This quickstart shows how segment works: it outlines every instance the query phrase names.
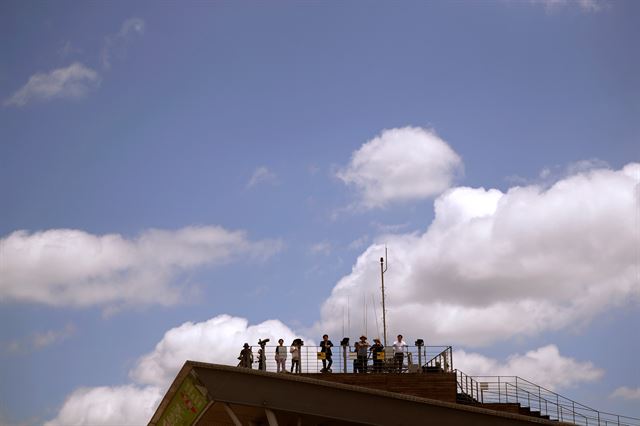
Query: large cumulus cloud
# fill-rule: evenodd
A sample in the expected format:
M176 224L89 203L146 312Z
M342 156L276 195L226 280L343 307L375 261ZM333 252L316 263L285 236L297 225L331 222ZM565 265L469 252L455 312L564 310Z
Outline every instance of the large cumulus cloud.
M146 424L151 418L167 389L186 360L193 360L221 364L236 365L238 353L244 342L256 343L259 338L270 338L273 343L282 337L288 343L296 337L302 337L307 343L314 344L311 340L299 335L278 320L269 320L251 326L246 319L227 315L220 315L205 321L196 323L188 322L167 331L162 339L151 352L141 357L129 374L134 383L118 386L82 387L68 395L56 418L46 423L46 426L71 425L135 425Z
M118 425L123 426L147 424L159 403L163 395L160 388L151 386L142 387L130 385L111 387L106 386L89 388L82 388L78 389L68 396L56 418L46 422L44 426L67 426L78 425L109 426Z
M640 237L640 164L633 163L620 170L600 169L584 171L565 177L549 187L530 186L514 187L505 192L494 189L460 187L451 189L435 200L435 219L424 233L383 236L359 257L350 274L340 279L322 308L321 328L335 332L341 329L343 311L349 300L362 300L362 294L379 294L379 256L384 253L383 242L390 248L389 272L385 275L391 335L402 330L404 334L428 338L431 342L481 345L518 335L527 335L584 323L606 309L625 303L637 303L640 299L640 283L638 277ZM363 318L362 306L350 305L352 318Z
M167 385L176 374L184 362L188 359L221 364L236 365L239 351L245 342L255 345L258 340L268 338L275 343L279 338L283 338L286 342L290 342L298 336L279 320L268 320L256 325L249 325L246 319L225 315L221 315L204 322L196 323L188 322L166 332L163 338L156 346L152 352L141 357L136 368L131 371L130 375L136 382L160 386ZM304 342L313 343L309 338L303 338Z

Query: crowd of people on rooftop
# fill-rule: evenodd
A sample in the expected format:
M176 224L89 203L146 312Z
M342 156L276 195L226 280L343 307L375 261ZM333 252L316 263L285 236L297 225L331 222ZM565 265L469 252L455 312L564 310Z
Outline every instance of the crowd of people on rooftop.
M408 351L408 346L403 339L403 335L398 335L397 339L387 351L391 350L394 353L392 357L385 355L385 348L379 338L373 338L373 344L369 343L366 336L362 335L353 347L355 358L353 362L353 373L363 373L402 372L405 355ZM288 348L284 344L284 339L279 339L274 351L274 359L276 363L276 371L284 373L301 373L301 357L304 344L302 339L296 337ZM258 370L267 371L267 361L266 344L270 339L260 339L257 360L254 360L253 350L249 344L245 342L238 358L238 367L253 368L254 363L258 363ZM333 345L328 335L324 334L320 342L317 356L322 362L321 373L331 373L333 361ZM343 339L340 346L347 347L351 353L351 347L348 343L348 339ZM287 371L286 362L290 353L291 355L290 369ZM371 358L373 365L368 365Z

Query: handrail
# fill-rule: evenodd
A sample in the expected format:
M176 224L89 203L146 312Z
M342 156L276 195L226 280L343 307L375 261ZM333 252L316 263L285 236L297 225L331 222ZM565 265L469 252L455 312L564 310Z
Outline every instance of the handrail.
M443 350L434 356L429 360L422 365L424 367L433 366L439 363L442 369L446 372L453 371L453 364L452 347L448 346Z
M538 385L517 376L469 376L459 370L455 370L459 392L467 396L471 400L463 402L474 404L511 403L537 411L540 415L549 416L550 419L582 425L599 425L640 426L640 419L632 417L619 415L597 410L560 395L555 392Z
M402 365L399 364L399 360L395 359L392 346L386 347L383 353L383 366L379 369L385 372L418 372L424 359L434 360L441 356L441 370L447 372L452 372L452 350L451 346L405 346ZM331 368L333 373L355 373L358 369L367 372L377 372L372 353L368 349L366 361L359 364L355 350L355 346L339 346L332 346L332 359L333 363ZM322 359L317 354L322 351L319 346L302 345L300 349L300 372L305 373L319 373L323 371ZM278 370L277 363L275 359L276 345L265 345L264 350L266 357L264 366L266 370L274 372ZM251 368L259 369L259 352L262 346L252 345L253 361ZM286 370L290 372L292 356L289 350L292 346L286 346Z

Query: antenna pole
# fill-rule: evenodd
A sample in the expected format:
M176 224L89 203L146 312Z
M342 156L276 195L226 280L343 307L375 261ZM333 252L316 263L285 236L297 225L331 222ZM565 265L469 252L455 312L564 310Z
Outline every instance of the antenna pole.
M387 347L387 338L386 317L385 297L384 286L384 274L387 270L387 263L385 262L387 255L387 249L385 246L385 257L380 258L381 277L382 303L383 325L383 332L384 346Z

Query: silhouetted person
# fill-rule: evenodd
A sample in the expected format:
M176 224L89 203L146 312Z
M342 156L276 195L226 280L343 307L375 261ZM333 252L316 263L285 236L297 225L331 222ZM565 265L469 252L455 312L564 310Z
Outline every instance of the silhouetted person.
M252 369L253 357L252 351L248 343L245 343L242 349L238 358L240 361L238 365L239 367L248 368Z

